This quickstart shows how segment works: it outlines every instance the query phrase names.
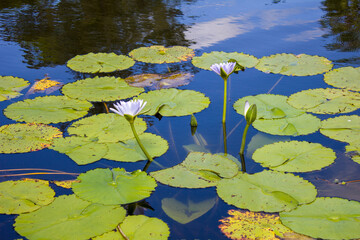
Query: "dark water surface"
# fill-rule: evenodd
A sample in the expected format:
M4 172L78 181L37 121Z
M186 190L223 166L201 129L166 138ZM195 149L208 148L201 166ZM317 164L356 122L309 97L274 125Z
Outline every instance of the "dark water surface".
M135 48L153 45L173 46L178 45L194 48L197 56L210 51L241 52L253 55L259 58L277 53L302 53L326 57L334 63L334 68L347 66L360 67L360 4L358 0L256 0L172 0L11 0L0 0L0 75L21 77L32 83L48 74L51 79L66 83L92 76L75 72L66 67L66 62L74 56L91 52L113 52L126 55ZM227 152L238 157L244 125L243 118L232 109L232 104L241 97L269 92L288 96L301 90L328 86L323 80L323 75L304 77L294 77L263 73L253 68L232 77L229 86L229 98L227 122ZM161 199L174 198L185 203L189 200L195 202L218 197L214 188L195 190L173 188L160 184L147 201L155 210L145 210L145 215L160 218L168 224L171 232L170 239L227 239L218 228L218 220L227 216L227 210L235 208L218 199L216 205L204 215L188 224L180 224L168 217L161 208ZM193 81L188 85L178 88L200 91L211 99L210 107L195 115L199 124L197 134L206 140L206 148L213 153L224 151L221 119L222 111L223 81L215 73L196 68L189 61L178 64L168 64L172 71L182 70L195 74ZM360 183L342 185L332 184L335 178L345 181L360 179L360 165L353 162L344 152L345 144L328 138L317 132L306 136L277 138L320 143L335 150L338 156L334 164L322 170L300 175L317 185L319 196L335 196L360 201ZM144 163L121 163L104 160L80 167L65 155L46 149L41 151L21 154L0 154L0 169L35 168L53 169L79 173L99 167L124 167L128 172L142 168ZM148 131L160 135L169 142L170 148L166 154L156 160L166 167L171 167L183 161L187 154L183 146L196 143L190 132L190 116L180 117L148 118ZM167 73L166 65L136 63L132 68L113 74L124 78L137 73ZM0 240L21 238L12 228L16 215L0 215ZM253 173L263 170L261 166L252 161L250 152L246 156L247 171ZM1 110L14 102L39 95L27 95L0 103ZM67 176L36 176L45 179L72 179ZM248 134L248 143L259 132L251 127ZM1 126L15 122L0 115ZM101 105L96 105L93 113L105 112ZM56 188L58 194L71 194L71 191ZM15 180L22 177L1 177L0 181ZM154 171L160 168L153 163L148 171ZM69 123L54 125L65 130ZM318 115L323 120L330 115ZM359 110L350 114L360 114ZM61 94L56 90L55 95Z

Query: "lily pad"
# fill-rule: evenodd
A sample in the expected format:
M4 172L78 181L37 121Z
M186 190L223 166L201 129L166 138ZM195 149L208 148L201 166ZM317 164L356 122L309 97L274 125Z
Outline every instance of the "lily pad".
M18 214L27 212L31 212L36 210L43 206L50 204L54 199L55 193L48 185L41 182L31 181L6 181L0 183L0 214Z
M347 153L351 156L352 160L359 164L360 164L360 141L358 142L350 143L346 148Z
M147 160L147 158L137 143L136 139L130 139L123 142L113 143L107 143L108 151L104 158L111 160L126 162L134 162L143 160ZM164 154L168 150L169 146L167 141L161 137L154 134L148 133L142 133L139 137L146 150L150 155L152 157L158 157Z
M33 123L54 123L65 122L80 118L86 115L88 111L92 106L91 102L80 100L72 99L65 96L46 96L44 97L38 97L34 99L26 99L26 100L14 103L8 106L4 111L5 116L13 120L18 121L23 121Z
M62 137L62 132L58 129L54 127L46 125L40 124L21 124L19 123L17 124L4 125L0 127L0 153L19 153L30 152L40 150L48 147L51 145L54 138Z
M190 59L195 55L194 50L186 47L180 46L176 46L167 48L163 46L158 45L154 45L149 47L142 47L132 50L129 54L132 58L138 61L149 63L159 63L157 64L166 63L172 63L177 62L186 61Z
M144 109L145 114L150 115L155 115L157 112L163 116L183 116L192 114L203 110L209 106L210 102L209 98L204 95L203 93L191 90L181 90L170 88L172 89L164 89L152 91L139 95L138 99L142 99L148 102Z
M67 62L67 66L71 69L75 71L87 73L104 73L127 69L131 67L135 64L135 61L128 57L124 55L117 55L114 53L90 53L85 55L78 55L71 59Z
M260 94L253 96L247 96L239 99L235 102L233 106L237 113L244 115L244 110L245 102L247 101L251 104L256 104L257 108L257 119L275 119L289 117L295 117L300 115L304 113L304 111L297 109L293 107L287 103L287 96L270 94Z
M80 240L85 240L100 235L113 229L125 218L126 213L125 209L117 205L107 206L96 204L82 200L73 195L65 195L57 197L50 205L41 208L34 212L19 215L14 222L15 230L21 235L29 239L34 240L48 239L57 240L71 240L75 239Z
M339 198L317 198L313 203L301 206L289 212L280 212L280 218L283 224L296 232L316 238L327 239L351 239L360 238L360 230L359 226L360 212L360 203L356 201L351 201Z
M309 112L321 114L331 114L346 113L354 111L360 108L360 93L352 92L347 90L339 89L333 89L329 88L325 89L318 88L320 89L311 89L302 91L291 95L288 99L288 103L297 109L301 109Z
M139 170L131 173L124 171L126 170L121 168L107 169L102 169L98 168L81 174L77 178L81 182L72 184L72 188L75 194L81 198L93 202L108 205L132 203L143 199L149 197L157 185L154 179L146 174L146 173Z
M323 57L307 55L305 54L294 55L294 54L284 54L277 54L261 58L258 64L254 67L259 70L268 73L277 73L285 75L294 76L304 76L315 75L330 71L333 65L330 60Z
M117 114L113 113L107 114L100 114L85 118L75 122L69 126L68 131L70 135L75 135L89 138L100 143L109 142L115 142L122 141L130 139L134 137L128 121L123 117ZM147 128L146 124L144 120L140 118L136 118L134 122L135 128L138 134L143 133Z
M19 92L29 85L29 82L21 78L14 77L10 76L0 76L0 101L2 101L10 99L23 95Z
M263 167L267 167L272 170L288 172L307 172L317 170L319 170L324 167L328 166L333 163L336 158L336 154L332 149L324 147L320 144L316 143L303 142L295 141L290 141L288 142L279 142L263 146L255 151L252 157L254 161L260 163Z
M210 66L216 63L228 62L231 58L232 59L236 60L241 66L248 68L254 67L258 62L258 59L254 56L242 53L234 52L229 53L216 51L214 51L210 53L205 53L201 56L193 58L192 63L195 66L202 69L209 70L210 70Z
M320 133L330 138L340 141L351 143L360 142L360 116L355 115L351 115L349 116L341 116L324 120L321 123Z
M157 181L167 185L175 187L192 188L204 188L208 187L215 186L221 178L230 178L234 176L238 173L238 167L236 163L229 159L223 156L216 154L212 154L197 152L190 152L186 158L183 162L173 167L149 173L157 180Z
M250 175L245 173L240 174L230 179L221 179L217 186L217 194L227 203L233 205L239 208L248 209L252 211L277 212L284 211L288 211L295 208L299 205L311 202L315 199L317 192L315 187L310 182L292 174L270 171L264 171Z
M343 68L334 69L331 71L327 72L324 76L324 81L328 84L338 88L345 88L351 90L360 91L360 67L356 68L352 67L341 67Z
M62 84L63 83L57 82L59 81L52 80L46 75L43 79L39 80L34 80L36 81L31 87L26 94L26 95L38 93L42 93L49 94L61 88Z
M88 78L64 85L62 89L62 93L67 96L73 98L95 102L109 101L113 101L117 100L126 99L138 95L145 90L142 88L132 87L127 84L124 80L120 78L110 77L96 77L92 78Z
M290 118L275 119L269 120L257 120L253 123L253 127L260 131L275 135L283 135L292 136L305 135L310 134L315 132L319 129L320 125L320 119L310 114L303 114L298 116Z

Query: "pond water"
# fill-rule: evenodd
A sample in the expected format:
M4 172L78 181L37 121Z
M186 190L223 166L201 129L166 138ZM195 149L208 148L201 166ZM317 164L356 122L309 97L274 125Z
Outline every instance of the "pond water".
M184 46L194 49L196 57L213 51L242 52L259 58L279 53L305 54L322 56L333 62L335 68L349 66L360 67L360 33L359 1L353 0L257 0L222 0L179 0L127 1L105 0L48 0L44 1L14 0L1 0L0 5L0 75L21 77L32 83L47 76L64 84L95 75L78 73L68 68L65 63L76 55L94 52L110 52L127 55L133 49L152 45L175 46ZM189 60L181 63L163 64L136 63L133 67L109 75L124 78L139 73L168 73L168 66L171 71L185 71L195 75L189 84L177 88L194 90L204 93L211 101L209 107L195 115L198 123L196 135L192 136L190 126L190 116L157 118L152 116L144 118L148 125L147 131L159 135L168 141L170 150L155 160L166 168L181 163L188 154L184 146L194 144L200 145L213 154L224 152L223 127L221 121L222 114L223 82L215 73L195 67ZM146 200L154 210L145 210L144 215L162 219L170 228L170 239L227 239L219 229L219 220L228 216L227 210L237 208L227 204L217 196L215 188L191 189L170 187L159 183L154 193ZM228 87L228 105L226 127L226 151L237 158L246 121L231 107L236 100L245 96L269 93L288 96L304 89L330 87L323 80L323 74L302 77L267 74L254 68L250 68L230 77ZM250 127L246 142L257 145L255 136L264 136L272 141L291 140L314 142L333 149L338 157L332 165L310 173L296 174L310 181L317 187L318 197L333 196L360 201L360 182L349 183L345 185L335 184L333 180L346 181L359 180L360 166L345 153L346 144L326 137L318 132L303 136L272 136ZM34 152L0 155L0 169L23 169L32 168L51 169L74 173L82 173L92 169L120 167L130 172L144 167L145 162L127 163L103 160L87 165L79 166L66 155L49 149ZM186 204L190 201L199 202L216 198L216 204L206 213L187 224L182 224L169 217L162 209L162 200L166 198L173 198ZM0 215L1 240L22 238L14 230L12 226L17 215ZM251 159L251 151L245 150L246 172L251 173L261 172L263 168ZM26 94L27 88L20 97L0 102L1 110L15 102L48 94ZM27 176L2 176L33 171L2 171L0 177L0 181L17 180ZM50 180L75 179L72 175L29 175L35 178ZM96 102L89 115L106 112L102 104ZM59 187L54 187L58 196L73 192ZM1 125L16 123L1 114ZM64 131L72 122L52 124ZM156 164L151 164L148 173L162 168ZM319 115L319 119L326 119L334 115ZM61 95L61 91L57 90L50 95ZM357 110L347 115L360 115Z

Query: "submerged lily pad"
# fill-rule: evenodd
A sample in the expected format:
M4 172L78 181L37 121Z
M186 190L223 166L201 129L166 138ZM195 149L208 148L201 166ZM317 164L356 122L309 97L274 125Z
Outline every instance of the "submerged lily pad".
M352 92L347 90L339 89L332 89L330 88L324 89L318 88L320 89L311 89L302 91L291 95L288 99L288 103L294 107L309 112L321 114L329 114L346 113L354 111L360 107L360 93Z
M29 239L34 240L48 239L57 240L85 240L100 235L113 229L125 218L126 213L125 209L117 205L107 206L96 204L82 200L73 195L64 195L58 197L49 205L41 208L34 212L19 215L14 222L15 230L21 235Z
M21 78L14 77L12 76L0 76L0 101L2 101L10 99L23 95L19 92L29 85L29 82Z
M204 95L203 93L191 90L181 90L170 88L172 89L164 89L152 91L139 95L138 99L142 99L148 102L144 109L145 114L150 115L155 115L157 112L163 116L183 116L192 114L201 111L209 106L210 102L209 98Z
M252 157L254 161L260 163L263 167L267 167L272 170L290 172L306 172L310 171L319 170L324 167L328 166L333 163L336 158L336 154L332 149L324 147L320 144L316 143L303 142L295 141L290 141L288 142L279 142L263 146L255 151Z
M98 168L81 174L77 178L81 182L72 184L72 188L75 194L81 198L95 203L106 204L104 205L125 204L135 202L143 199L149 197L157 185L154 179L146 174L146 172L138 171L130 173L121 168L107 169L102 169Z
M117 100L126 99L138 95L145 90L142 88L132 87L127 84L124 80L120 78L110 77L95 77L93 78L88 78L64 85L62 89L62 93L68 97L96 102L109 101L113 101Z
M86 115L88 111L92 106L91 102L80 100L72 99L65 96L46 96L44 97L38 97L34 99L26 99L26 100L14 103L8 106L4 111L5 116L13 120L18 121L23 121L33 123L54 123L65 122L80 118Z
M304 111L297 109L293 107L287 103L287 96L278 95L270 94L261 94L254 96L247 96L239 99L235 102L233 106L237 113L244 115L244 110L245 102L247 101L251 104L256 104L257 108L257 119L275 119L289 117L295 117L300 115L304 113Z
M233 205L239 208L248 209L252 211L277 212L284 211L288 211L295 208L299 205L311 202L315 199L317 192L314 186L309 182L299 177L289 173L284 173L272 171L265 171L249 175L251 174L242 173L230 179L221 179L217 186L217 194L227 203Z
M255 150L264 146L265 145L281 141L289 141L291 140L290 137L285 136L281 136L271 135L260 132L258 132L253 136L247 145L246 153L246 157L249 158L251 158Z
M333 65L330 60L323 57L307 55L305 54L294 55L294 54L284 54L277 54L261 58L259 62L255 67L259 70L268 73L277 73L285 75L294 76L302 76L315 75L330 71Z
M87 73L96 73L111 72L119 70L123 70L132 67L135 63L135 61L128 57L124 55L117 55L114 53L91 53L84 55L78 55L68 61L67 64L68 67L75 71Z
M172 63L177 62L186 61L190 59L195 55L194 50L186 47L180 46L176 46L167 48L163 46L158 45L154 45L149 47L142 47L132 50L129 54L132 58L138 61L149 63Z
M48 147L51 145L54 138L62 137L62 132L58 129L54 127L46 125L40 124L21 124L19 123L17 124L4 125L0 127L0 153L21 153L35 151L43 149Z
M347 153L351 156L352 160L359 164L360 164L360 141L352 143L350 143L347 147L346 145L346 149Z
M192 63L195 66L202 69L210 70L210 66L216 63L220 63L227 62L231 59L233 59L237 61L241 66L248 68L254 67L258 62L258 59L254 56L242 53L234 52L229 53L216 51L214 51L210 53L205 53L201 56L193 58Z
M43 206L50 204L54 200L55 192L47 185L41 182L31 181L6 181L0 183L0 214L18 214L27 212L31 212L36 210Z
M228 178L232 177L237 174L238 170L238 165L231 160L223 156L216 154L212 154L197 152L190 152L186 158L183 162L173 167L149 173L157 180L157 181L167 185L175 187L192 188L204 188L208 187L215 186L221 178Z
M351 143L360 142L360 116L355 115L351 115L349 116L341 116L324 120L321 123L320 133L330 138L340 141Z
M331 71L327 72L324 76L324 81L328 84L338 88L345 88L351 90L360 91L360 67L356 68L352 67L341 67L343 68L334 69Z
M275 119L269 120L257 120L253 123L253 127L260 131L275 135L283 135L292 136L305 135L316 132L320 126L320 119L310 114L303 114L298 116L290 118Z
M316 238L327 239L351 239L360 238L360 230L359 226L360 212L360 203L356 201L350 201L346 199L336 198L317 198L313 203L301 206L289 212L280 212L280 218L283 224L296 232Z

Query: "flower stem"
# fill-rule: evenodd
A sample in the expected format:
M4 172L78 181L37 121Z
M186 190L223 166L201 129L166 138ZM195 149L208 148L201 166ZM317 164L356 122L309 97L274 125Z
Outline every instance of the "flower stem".
M223 112L222 123L225 123L226 121L226 114L227 98L227 78L224 78L224 92L223 107Z
M129 121L133 134L137 141L137 142L145 155L147 157L149 161L153 161L153 159L146 150L140 140L140 139L137 134L134 126L134 122L133 121Z
M246 139L247 132L250 125L251 124L246 124L243 134L241 146L240 153L238 154L243 155L244 153L244 151Z

